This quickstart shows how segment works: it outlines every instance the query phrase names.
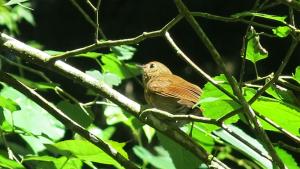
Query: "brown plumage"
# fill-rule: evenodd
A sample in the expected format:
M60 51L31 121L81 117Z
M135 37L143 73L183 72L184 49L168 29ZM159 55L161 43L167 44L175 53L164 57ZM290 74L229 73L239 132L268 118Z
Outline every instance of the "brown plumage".
M145 95L146 102L153 107L169 112L173 114L187 114L191 113L200 115L201 113L200 109L196 108L192 110L192 108L198 101L200 97L202 90L197 86L172 73L165 65L161 63L156 61L152 61L142 66L143 70L144 96Z

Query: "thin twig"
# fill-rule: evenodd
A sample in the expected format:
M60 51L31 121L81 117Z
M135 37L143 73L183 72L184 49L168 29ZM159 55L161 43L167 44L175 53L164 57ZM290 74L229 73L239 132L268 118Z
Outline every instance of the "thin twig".
M213 84L213 85L224 93L235 101L238 102L240 101L233 95L221 86L210 76L206 73L191 60L177 45L172 38L168 32L166 32L165 35L166 40L168 41L171 46L176 52L177 55L194 68L197 72L198 73L208 81Z
M91 24L95 29L97 26L93 20L91 18L81 7L77 2L76 0L70 0L71 2L79 11L84 17L87 22Z
M249 24L255 26L263 28L268 29L270 30L275 28L275 27L267 25L266 25L252 21L250 19L250 21L243 19L239 18L227 17L215 15L203 12L190 12L192 16L200 17L213 20L225 22L240 22L245 24Z
M20 64L14 62L0 54L0 58L4 60L6 62L14 66L20 67L21 68L27 71L35 74L39 76L45 80L46 82L51 83L53 82L42 72L27 66Z
M183 120L196 122L200 122L210 124L216 124L217 126L217 121L214 119L189 114L190 115L175 115L165 111L154 108L149 108L151 109L146 109L141 113L139 118L145 118L149 116L149 114L155 114L161 116L165 117L163 118L168 118L174 120Z
M295 91L300 92L300 86L295 85L291 83L290 83L287 81L283 79L282 79L279 77L278 81L275 83L278 83L291 89Z
M110 40L99 42L80 48L70 51L68 51L62 54L53 56L48 59L48 60L52 60L69 57L70 56L74 56L79 54L84 53L95 50L100 48L117 46L122 45L138 44L140 42L146 39L151 38L162 36L164 35L164 33L174 26L174 25L182 19L182 15L178 15L168 23L165 26L159 30L149 32L145 32L140 35L137 36L132 38L117 40Z
M283 143L285 142L280 141L279 140L277 144L283 148L287 149L288 150L296 153L300 153L300 147L296 148L298 147L291 146L287 144Z
M280 2L290 7L299 11L300 9L300 2L296 0L277 0Z
M99 21L99 10L101 2L101 0L98 0L95 12L95 17L96 27L97 25L95 32L95 42L97 42L99 38L99 32L100 28Z

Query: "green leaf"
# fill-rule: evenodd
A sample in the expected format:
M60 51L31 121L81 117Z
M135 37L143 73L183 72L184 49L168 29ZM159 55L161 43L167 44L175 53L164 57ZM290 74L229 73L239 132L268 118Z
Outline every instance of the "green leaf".
M212 152L212 151L214 147L214 141L211 135L211 131L213 131L219 128L214 125L206 124L199 122L195 122L193 126L193 131L192 135L194 140L203 147L204 147L207 152ZM188 133L189 133L191 129L191 125L185 125L188 126L188 127L185 132Z
M46 111L34 102L25 96L21 93L14 89L5 85L4 84L4 88L1 90L0 95L15 101L19 105L21 109L16 111L12 114L13 121L13 125L27 133L31 133L33 135L19 135L28 143L35 153L44 149L43 143L50 143L57 140L61 139L65 133L65 129L62 123L57 120Z
M9 10L9 8L0 5L0 19L1 17L0 21L0 25L2 25L6 27L11 33L19 33L19 30L17 26L17 18L13 16L16 15L10 11L12 10Z
M101 61L103 62L102 68L104 73L111 73L116 74L119 78L124 79L126 79L139 75L141 72L140 68L135 65L137 64L131 63L125 63L121 61L113 54L106 54L101 57Z
M262 13L248 12L242 12L240 13L239 13L232 15L232 17L237 18L239 18L247 16L254 16L263 18L277 21L284 23L286 23L285 20L288 17L284 16L280 16L267 14Z
M81 169L83 164L82 163L79 159L70 157L71 158L63 157L65 156L57 158L49 156L26 156L23 161L39 161L39 163L33 163L36 164L36 168L59 169L57 168L69 169Z
M116 129L116 127L112 126L110 126L102 130L102 129L98 127L93 124L92 124L88 127L88 131L90 132L99 138L103 140L109 140L114 133L115 133ZM76 134L74 138L77 140L84 140L86 139L80 136L81 135Z
M112 73L106 73L102 74L100 71L96 70L90 70L85 73L89 75L100 81L102 81L110 86L117 86L121 83L121 79L116 75Z
M154 147L156 153L155 154L155 155L153 154L143 147L139 146L134 146L133 149L134 153L141 159L145 162L143 163L149 163L155 167L155 168L162 169L176 169L168 152L162 147Z
M27 169L21 164L20 164L17 162L9 159L0 154L0 168L3 167L4 167L8 169Z
M95 59L103 55L102 53L92 52L89 52L85 53L82 54L76 55L78 57L83 57Z
M100 138L104 140L108 140L112 137L116 130L116 127L112 126L110 126L102 130L99 128L98 127L91 130L89 128L90 133L91 132ZM98 133L97 133L94 131L98 130Z
M128 121L128 119L125 115L123 110L120 107L116 106L106 106L105 111L104 109L104 114L106 118L106 122L108 125L112 125L117 123L122 122Z
M293 77L294 81L295 79L300 85L300 66L297 66L295 72L295 73Z
M286 166L290 169L300 169L300 168L297 164L297 163L293 157L293 156L289 154L284 150L278 147L275 147L275 150L280 158L281 158Z
M228 96L218 89L212 84L210 83L205 84L205 85L203 89L203 93L201 95L200 101L198 102L201 106L201 108L203 111L203 115L206 117L214 118L215 119L219 118L232 111L240 107L239 104L234 101ZM214 81L215 79L220 85L221 86L230 93L233 93L231 88L227 81L227 80L223 74L222 75L214 77ZM234 116L225 121L227 122L225 123L233 123L237 121L238 120L238 116Z
M157 133L158 138L161 145L167 150L169 154L172 159L174 166L175 164L176 169L186 169L188 164L188 167L192 169L197 168L201 165L202 162L196 156L186 149L181 146L177 143L163 135L159 133Z
M148 143L150 143L155 134L155 129L154 129L148 125L143 125L143 127L142 127L147 139Z
M31 5L28 3L23 3L25 4L18 3L18 6L15 6L12 11L12 12L16 14L19 19L19 20L23 19L32 25L35 26L35 21L33 16L31 12L32 9L29 6Z
M12 124L12 112L7 109L2 109L4 108L0 107L0 128L1 130L6 132L13 132L14 130L14 128ZM0 97L2 97L1 95Z
M24 78L19 76L13 75L14 79L15 77L16 79L24 84L29 87L36 90L42 91L55 90L55 87L60 86L59 84L55 83L39 82L35 82Z
M132 59L133 56L136 51L136 48L135 48L131 46L125 45L122 45L118 46L112 47L112 51L116 54L119 60L128 60Z
M65 140L67 141L62 141L52 145L47 146L49 150L55 152L53 153L58 153L66 156L70 156L71 155L76 157L81 160L94 162L104 164L109 164L120 167L120 166L115 160L100 149L98 147L87 141L81 140ZM123 148L125 144L123 143L119 143L111 141L110 140L109 144L113 147L120 153L127 158L128 158L127 154L123 149Z
M264 49L260 43L259 37L253 27L250 27L250 30L248 34L247 35L248 42L247 43L246 55L246 59L250 61L255 64L258 61L264 59L268 57L268 52L265 48Z
M288 26L279 26L276 28L272 29L273 33L277 36L281 38L285 38L286 37L290 34L291 30Z
M281 127L295 135L300 136L299 130L300 126L299 127L300 121L300 108L296 106L294 106L288 103L270 98L260 96L251 106L253 109L269 119L273 121ZM279 131L269 124L261 120L264 129L279 132ZM254 96L255 92L255 90L248 90L250 89L244 91L246 91L246 99L248 100Z
M11 99L3 97L4 96L0 96L0 107L2 107L7 109L12 112L19 110L20 110L20 106L15 102Z
M283 102L273 101L262 99L258 100L252 104L253 109L256 111L267 117L279 125L283 128L295 135L300 136L299 130L300 128L299 123L300 125L300 111L299 107L293 106ZM265 129L274 131L278 132L278 130L271 126L267 123L263 121L263 126Z
M266 91L266 93L270 94L270 95L279 100L293 105L299 105L300 101L299 100L292 91L282 87L278 85L271 85L271 87L269 87Z
M59 55L65 53L61 51L48 50L44 50L44 52L50 55Z
M86 128L92 123L92 120L89 114L82 109L78 104L72 104L68 101L60 101L56 106L61 110L69 117L77 123L83 127Z
M7 6L14 5L28 1L30 0L11 0L3 5Z
M215 131L214 133L225 141L229 143L234 147L245 154L249 157L253 159L258 162L261 166L265 166L262 168L272 168L272 162L260 154L255 151L250 147L244 143L234 137L230 134L224 130L217 130L219 131ZM264 155L268 155L268 153L260 143L255 139L250 136L246 133L240 129L232 125L228 125L229 129L237 135L244 139L247 143L252 145L257 149L263 153Z

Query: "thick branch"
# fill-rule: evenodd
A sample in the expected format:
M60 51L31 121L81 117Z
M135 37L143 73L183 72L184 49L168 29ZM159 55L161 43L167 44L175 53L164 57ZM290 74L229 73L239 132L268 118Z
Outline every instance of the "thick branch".
M38 65L55 71L76 82L97 92L104 97L119 105L121 107L126 110L134 116L139 117L140 112L142 112L141 107L138 103L134 102L110 87L103 82L97 80L75 68L60 60L58 60L51 62L47 62L51 56L37 49L33 48L2 33L0 37L0 45L1 49L7 50L11 52L28 61ZM217 168L229 168L221 162L216 158L211 159L209 154L193 140L189 137L183 132L177 128L172 128L170 127L162 121L158 119L153 116L149 116L149 118L145 119L140 119L144 122L148 124L172 139L195 155L204 162L208 165L213 166Z

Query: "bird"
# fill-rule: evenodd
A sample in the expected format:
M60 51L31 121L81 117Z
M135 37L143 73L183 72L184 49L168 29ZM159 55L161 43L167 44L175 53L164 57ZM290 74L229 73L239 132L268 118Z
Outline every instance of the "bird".
M176 115L181 115L192 114L201 116L201 109L197 107L193 108L196 103L198 102L202 92L201 88L172 73L168 67L161 63L157 61L152 61L148 63L143 65L142 66L142 72L144 89L144 93L145 99L148 104L153 107L170 113Z

